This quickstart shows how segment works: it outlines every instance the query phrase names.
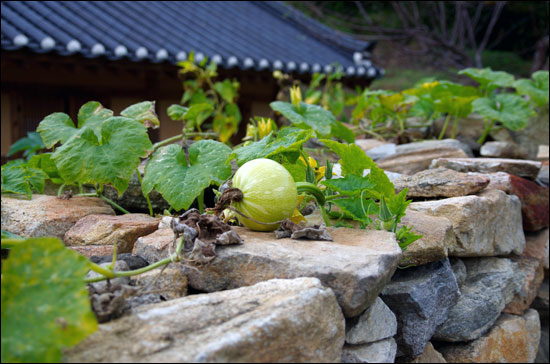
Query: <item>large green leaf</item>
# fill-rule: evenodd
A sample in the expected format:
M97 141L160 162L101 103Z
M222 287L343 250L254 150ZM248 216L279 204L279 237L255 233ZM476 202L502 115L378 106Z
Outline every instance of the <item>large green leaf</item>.
M479 98L473 102L473 111L477 113L486 119L499 121L506 127L511 130L517 131L525 127L529 118L536 113L530 108L529 103L520 96L513 94L499 94L489 98Z
M217 82L214 84L214 88L227 103L233 103L237 95L238 90L239 86L239 83L235 81L232 82L228 79L226 79L222 82Z
M56 183L62 183L61 177L55 163L52 159L52 153L41 153L43 154L34 155L28 162L28 166L34 168L39 169L46 173L49 178L58 181L53 181Z
M370 199L366 200L355 197L356 198L342 198L331 200L331 202L338 206L341 210L347 217L352 219L367 224L370 220L370 215L378 214L378 207L374 201Z
M46 147L49 148L53 147L58 142L64 143L74 135L78 131L70 117L64 113L57 112L49 115L42 120L38 125L37 130L40 134Z
M22 138L17 141L11 146L9 151L6 156L9 157L19 152L24 151L23 156L29 160L38 150L45 149L45 145L39 133L37 132L28 132L26 137Z
M433 88L430 93L431 97L434 101L434 109L439 112L453 115L459 117L466 117L472 112L472 102L480 96L479 92L475 87L465 86L447 81L442 81Z
M109 109L104 108L99 102L94 101L90 101L81 106L78 113L78 128L87 127L93 130L99 141L101 138L101 128L104 122L109 118L113 116L113 111Z
M146 127L136 120L122 117L111 117L101 125L99 141L93 130L84 126L77 134L56 150L52 157L55 162L61 176L68 183L112 184L117 190L120 196L127 189L128 183L140 161L140 157L145 157L152 146L148 136Z
M458 72L458 74L467 76L473 79L479 83L482 89L488 89L490 92L495 89L499 87L504 88L513 87L514 83L514 76L506 72L500 71L494 71L490 68L479 69L477 68L468 68Z
M203 103L198 103L191 106L183 116L183 120L187 120L190 122L189 126L195 126L199 127L212 113L215 110L212 104L208 102Z
M33 167L21 159L9 162L2 166L1 171L2 177L1 192L8 192L25 195L30 199L32 195L32 190L35 190L42 194L44 188L45 180L48 179L48 175L40 169Z
M313 130L302 130L294 128L288 128L286 129L282 129L277 138L272 140L272 133L271 133L259 141L251 143L248 145L234 150L229 157L228 161L235 158L238 165L240 166L251 160L261 158L273 158L280 154L291 155L295 158L290 158L289 162L293 164L298 156L303 144L313 136Z
M134 119L145 125L147 127L151 127L155 128L159 126L160 122L157 115L155 111L155 101L145 101L130 106L125 109L121 111L120 115L125 117Z
M536 71L532 76L532 80L528 79L520 79L515 82L514 85L520 95L528 95L531 100L538 106L543 106L547 104L549 100L549 71Z
M188 209L195 199L200 195L202 191L213 183L220 185L231 175L231 167L225 163L231 153L231 148L224 144L213 140L201 140L191 145L189 149L189 164L184 152L180 146L173 144L163 147L156 151L146 166L142 189L147 194L156 189L170 204L175 210Z
M371 181L370 177L364 177L352 174L348 174L342 178L331 179L323 181L321 183L333 190L345 195L349 196L356 195L360 195L363 190L367 190L375 187L375 183Z
M89 269L89 263L86 258L66 248L59 239L42 237L29 239L12 247L8 259L2 262L1 295L1 362L60 362L63 348L75 345L97 329L97 322L91 308L84 278Z
M393 185L383 170L376 166L373 160L365 154L361 148L354 144L344 144L325 139L320 139L327 147L340 156L339 164L341 163L343 175L353 174L359 176L363 176L364 170L369 169L369 179L375 184L375 188L369 192L376 192L381 195L375 197L379 199L382 195L388 197L394 196L395 192Z

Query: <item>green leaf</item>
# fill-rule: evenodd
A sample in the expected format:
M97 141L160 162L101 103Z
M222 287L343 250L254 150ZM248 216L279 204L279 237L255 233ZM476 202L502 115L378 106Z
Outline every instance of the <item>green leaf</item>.
M28 162L28 166L34 168L42 170L51 179L60 179L61 177L55 163L52 158L53 153L41 153L43 154L34 155Z
M514 83L514 76L506 72L500 71L494 71L490 68L479 69L475 68L468 68L457 72L461 75L465 75L473 79L479 83L482 89L488 89L490 92L495 89L499 87L504 88L513 87Z
M119 196L128 188L128 183L139 163L141 157L145 157L152 148L147 132L147 128L135 120L122 117L112 117L103 123L100 132L101 138L98 140L94 132L88 127L82 128L77 135L69 140L55 151L52 158L55 162L61 176L67 183L72 183L111 184L117 189Z
M90 101L81 106L78 113L78 128L82 128L85 126L93 130L98 139L101 140L101 128L104 122L108 119L113 116L113 111L105 108L98 102L94 101Z
M155 111L155 101L145 101L130 106L125 109L121 111L120 115L128 118L134 119L138 121L147 127L151 127L155 128L159 126L160 122L157 115Z
M536 71L532 76L533 80L525 79L520 79L515 82L514 86L519 94L524 95L528 95L531 100L538 106L542 106L546 105L549 101L549 71Z
M209 103L198 103L200 104L195 104L191 106L183 116L183 119L190 121L192 126L200 126L204 120L206 120L212 113L214 109L213 105Z
M44 142L38 132L28 132L26 137L22 138L17 141L11 146L9 151L6 156L9 157L19 152L24 151L24 157L29 158L33 156L37 151L45 148Z
M213 183L219 185L223 183L231 174L231 166L224 164L231 153L231 148L224 144L213 140L201 140L191 145L189 149L189 163L187 162L184 151L179 145L173 144L163 147L155 152L146 167L142 185L143 191L147 194L155 188L170 204L175 210L188 209L195 199L200 195L202 191Z
M242 118L240 111L237 105L232 103L228 104L224 107L224 109L225 113L229 116L233 117L234 121L235 119L236 124L239 124Z
M283 154L290 157L288 161L292 163L299 157L299 152L302 148L303 144L313 136L313 130L306 130L294 129L289 128L290 130L285 129L281 130L278 138L272 140L272 132L261 140L234 150L229 157L228 163L231 159L235 158L239 166L251 160L261 158L269 158L274 159L274 157Z
M97 329L97 322L91 308L84 278L89 269L89 261L83 256L66 248L58 238L30 238L10 249L9 258L2 262L1 307L1 362L60 362L62 355L62 349L75 345Z
M343 140L349 143L353 143L355 140L355 134L343 124L341 122L337 121L332 125L332 127L331 132L332 136Z
M369 178L375 185L375 189L369 192L380 194L374 197L378 199L382 196L389 197L393 197L395 193L394 187L393 185L383 170L376 166L373 160L365 154L365 153L361 148L354 144L344 144L325 139L320 139L327 147L340 156L339 164L341 163L343 175L353 174L362 177L366 168L369 170Z
M214 90L228 103L233 103L237 95L239 84L235 82L231 82L230 80L226 79L222 82L216 82L214 85Z
M190 108L186 107L185 107L178 104L174 104L169 107L168 106L167 112L168 116L173 120L180 121L184 120L184 116Z
M2 166L1 171L2 177L1 192L8 192L26 195L29 200L31 198L33 189L41 193L43 192L45 181L49 176L41 170L30 166L21 159L9 162Z
M399 245L403 252L404 251L405 251L408 246L417 240L423 237L423 235L417 235L412 232L411 233L412 227L408 227L404 225L397 231L396 235L398 242Z
M408 206L413 200L406 200L408 189L406 188L396 195L390 196L386 199L387 205L391 213L394 217L397 223L398 223L405 214L405 212Z
M526 126L528 119L536 114L530 107L528 102L526 101L520 96L513 94L499 94L489 98L479 98L473 102L473 111L477 113L486 119L499 121L507 128L514 131L520 130Z
M369 215L373 215L378 213L378 208L376 204L373 200L369 199L368 200L357 198L340 198L329 201L333 203L338 206L347 217L360 222L367 223L371 222ZM363 201L363 204L360 202Z
M367 190L375 187L375 183L371 181L369 177L364 177L352 174L348 174L342 178L333 179L322 181L322 184L333 190L345 195L350 196L356 195L360 195L363 190Z
M40 134L44 143L47 148L51 148L58 142L64 143L74 135L78 130L69 116L64 113L57 112L49 115L42 120L37 128L37 130Z
M475 87L466 86L446 81L442 81L432 89L430 94L434 102L434 109L439 112L453 115L459 117L466 117L472 112L472 102L479 97L480 93Z
M307 167L302 163L301 162L297 163L293 163L283 162L282 164L292 176L295 182L305 182L306 180L306 169Z

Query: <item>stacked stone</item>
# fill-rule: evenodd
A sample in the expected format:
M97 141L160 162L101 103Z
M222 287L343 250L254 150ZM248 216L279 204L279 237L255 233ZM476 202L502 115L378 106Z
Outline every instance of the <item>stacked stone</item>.
M138 284L166 289L163 298L168 302L150 301L148 305L134 306L122 317L100 325L99 331L65 353L64 362L164 361L269 362L455 362L534 361L540 341L548 340L548 283L542 280L548 273L548 188L544 184L544 159L533 161L505 158L475 158L467 145L451 139L401 145L360 142L386 171L401 174L394 182L397 191L407 188L409 198L414 200L402 222L424 236L402 253L393 234L386 231L328 228L334 242L283 239L275 240L271 234L235 228L245 244L218 248L215 260L203 267L173 264L160 275L158 270L136 278ZM111 254L116 243L118 253L133 253L123 259L139 257L150 264L166 258L173 247L173 234L167 223L141 214L117 216L102 200L93 198L62 200L55 197L38 195L29 200L2 196L2 229L24 236L58 236L70 247L93 259ZM515 149L501 147L508 154Z

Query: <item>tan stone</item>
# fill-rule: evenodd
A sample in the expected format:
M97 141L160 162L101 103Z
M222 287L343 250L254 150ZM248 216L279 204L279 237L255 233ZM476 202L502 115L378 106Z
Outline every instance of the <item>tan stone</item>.
M436 350L431 342L428 342L426 345L424 350L422 354L410 362L412 363L447 363L447 362L441 353Z
M528 151L522 146L512 142L498 141L490 141L492 142L487 142L481 147L480 151L480 155L484 157L504 158L521 159L528 159Z
M478 339L466 344L459 344L443 347L439 350L447 361L453 363L500 363L504 362L513 363L533 363L539 346L540 330L540 324L539 315L536 310L530 309L523 316L519 316L504 314L499 318L491 330L486 334Z
M519 292L515 294L513 300L506 305L502 313L516 314L514 315L521 315L529 308L536 297L544 279L544 270L541 261L535 258L522 256L512 260L517 261L519 270L517 274L523 274L525 278Z
M443 167L455 170L461 172L478 172L483 173L504 172L518 176L528 178L534 180L537 176L542 165L541 162L528 160L507 159L499 158L467 158L441 157L443 158L434 159L429 168L434 168Z
M39 195L33 195L31 200L15 197L2 195L1 200L1 229L26 237L49 236L57 237L63 239L64 234L79 220L88 215L94 214L115 215L114 211L106 202L99 198L93 197L74 197L68 200L60 199L55 196Z
M104 256L113 255L114 249L113 245L88 245L84 246L72 246L68 248L77 252L89 258L93 256Z
M549 160L549 145L539 145L538 148L536 159L540 161Z
M244 241L243 245L221 246L216 247L216 259L199 269L189 269L187 273L190 287L203 291L210 292L252 285L259 282L275 278L317 277L327 286L333 289L346 317L357 316L373 302L394 273L401 255L401 250L398 245L394 234L386 231L333 228L328 229L334 241L322 241L283 239L275 239L273 232L256 232L240 227L233 227ZM140 255L150 263L166 257L174 235L167 229L160 229L151 235L138 239L134 253Z
M70 230L65 233L64 237L65 245L70 246L103 245L112 245L117 244L117 252L122 253L131 252L136 241L139 237L148 235L157 230L160 219L154 218L145 214L127 214L118 216L98 215L89 215L79 220Z
M468 172L467 175L481 176L489 178L489 184L485 188L485 190L496 189L500 190L506 193L509 193L511 188L511 179L509 174L505 172L485 173L472 172Z
M271 280L248 287L207 294L193 295L161 303L141 306L133 310L131 315L100 325L98 330L76 346L65 351L63 362L70 362L232 362L340 362L344 340L344 319L332 290L324 287L317 278L300 278L291 280Z
M384 141L381 141L377 139L355 139L355 144L359 146L365 152L369 150L383 145L388 143Z
M488 190L476 195L448 198L435 201L414 202L410 204L408 208L430 215L448 218L452 222L457 243L448 247L448 256L471 257L504 255L511 253L521 254L525 246L525 237L523 231L521 213L521 204L517 196L508 195L499 190Z
M430 197L456 197L474 194L485 188L491 180L487 177L482 175L471 175L444 168L436 168L422 171L410 176L403 176L393 182L396 192L399 192L406 188L408 189L407 194L407 198Z
M402 218L401 223L409 227L413 227L412 231L416 234L424 235L423 237L409 245L403 253L399 263L400 266L415 265L420 265L441 260L446 258L448 254L448 247L456 245L456 239L451 221L444 217L433 216L409 209L404 217Z
M141 287L140 295L151 293L161 294L165 299L169 300L187 296L188 281L183 266L180 264L170 264L164 268L152 270L133 277L135 281L135 285Z
M378 160L377 165L382 169L407 175L411 175L429 168L432 161L441 158L467 158L468 156L463 150L456 148L436 148L438 149L433 149L413 151L406 154L397 154Z
M540 260L543 265L544 269L549 270L549 227L538 232L530 232L526 233L526 246L523 255L534 258Z

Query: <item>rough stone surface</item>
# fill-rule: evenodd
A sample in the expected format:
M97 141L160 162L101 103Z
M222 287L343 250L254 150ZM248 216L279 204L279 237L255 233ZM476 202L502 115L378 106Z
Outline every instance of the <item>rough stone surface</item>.
M487 142L481 147L480 151L480 155L484 157L506 158L517 159L528 159L528 151L524 148L516 143L501 141L490 141L492 142Z
M458 283L459 287L463 287L462 286L466 280L467 276L467 269L462 259L456 258L450 258L451 267L456 278Z
M548 161L544 161L538 175L537 174L536 182L543 187L549 187L550 181L549 182L550 176L549 167L549 163Z
M114 210L105 202L102 199L94 197L74 197L68 200L60 199L55 196L39 195L33 195L31 201L25 198L21 198L2 195L1 200L1 229L26 237L51 236L63 239L64 234L79 220L87 215L96 214L115 215Z
M140 287L141 291L141 295L151 292L162 295L165 300L170 300L185 296L187 292L188 283L183 266L180 264L171 264L163 269L155 269L133 277L133 284Z
M510 193L518 196L521 202L522 208L523 227L525 231L537 231L549 226L549 188L545 188L540 186L536 183L523 178L512 175L510 176L511 184Z
M417 267L397 271L391 281L383 290L381 298L396 315L398 323L398 333L396 337L398 348L397 356L403 356L414 358L422 353L426 344L430 339L439 325L445 322L450 308L456 303L459 296L459 288L448 259Z
M505 172L485 173L471 172L467 172L467 175L480 176L489 178L489 184L485 188L485 190L496 189L500 190L504 192L509 193L511 186L510 174Z
M348 319L346 323L346 343L356 345L369 343L392 337L397 333L397 323L396 318L392 311L388 308L380 298L377 298L371 306L357 318Z
M77 252L83 255L88 258L90 258L93 256L100 256L113 255L114 249L113 245L88 245L84 246L73 246L68 248Z
M130 270L140 269L148 265L148 264L141 256L133 255L129 253L122 253L116 255L116 260L122 260L126 262ZM90 260L96 264L107 263L112 263L112 254L108 255L92 256Z
M400 145L396 147L396 153L392 155L377 161L377 165L382 169L409 175L416 173L429 168L432 160L440 158L465 158L474 156L468 146L454 139L446 139L444 140L433 140Z
M393 363L395 359L397 347L395 340L393 338L389 338L377 342L360 345L345 345L343 348L341 363Z
M124 253L131 252L136 241L139 237L148 235L157 230L160 219L154 218L148 215L142 214L127 214L118 216L100 215L89 215L81 219L64 234L64 241L67 246L108 245L112 245L117 244L117 252Z
M419 356L410 361L412 363L447 363L447 362L441 353L440 353L436 350L431 342L428 342L425 347L423 353Z
M273 233L255 232L239 227L233 227L243 240L244 244L216 248L216 259L199 269L189 269L187 273L190 286L201 291L211 292L251 285L263 281L276 278L317 277L327 286L333 289L346 317L357 316L372 304L395 270L401 255L401 250L397 244L394 234L384 231L341 228L328 228L334 242L321 241L282 239L275 239ZM134 253L142 256L151 263L166 257L173 237L172 233L161 235L162 229L149 236L138 239ZM158 238L164 235L164 241Z
M387 143L389 144L384 144L377 147L375 147L366 151L367 156L376 161L377 160L388 157L396 153L396 144L392 143Z
M534 310L528 310L524 316L519 316L504 314L500 317L493 328L484 336L476 340L466 344L458 344L451 346L446 346L439 348L447 362L468 363L532 363L535 359L539 343L540 331L540 324L538 312Z
M403 253L399 262L400 266L416 265L420 265L441 260L446 258L448 254L448 247L456 245L456 239L451 221L447 218L428 215L412 210L408 210L401 221L402 224L413 227L413 231L417 234L423 235L423 237L409 245Z
M176 247L173 246L174 232L170 229L159 229L149 235L138 238L134 246L132 253L135 255L141 255L150 265L169 256L169 250L172 249L172 253Z
M365 152L369 150L389 143L382 141L381 141L377 139L369 138L371 139L357 139L355 140L355 144L359 146Z
M132 315L100 325L98 330L75 347L65 351L64 362L336 362L340 361L344 339L344 319L332 290L324 287L317 278L302 278L292 280L272 280L249 287L208 294L193 295L157 304L141 306L132 311Z
M502 313L506 313L518 315L522 315L529 308L536 297L544 279L544 270L541 261L537 259L524 256L512 259L518 264L518 271L525 276L525 280L519 290L513 298L512 301L507 304Z
M544 269L549 270L549 229L547 228L537 232L530 232L526 233L526 245L524 250L523 255L534 258L539 259L543 265Z
M504 255L513 252L519 255L523 252L525 241L521 220L521 204L518 197L506 194L499 190L482 191L479 195L449 198L435 201L414 202L409 205L409 209L431 215L445 217L451 220L456 237L456 244L448 247L448 256L469 257Z
M541 167L541 162L528 160L507 159L495 158L438 158L431 162L430 168L434 168L443 167L455 170L461 172L478 172L483 173L504 172L518 176L528 178L534 180L537 176Z
M397 193L406 188L408 189L407 194L407 198L413 198L452 197L456 197L474 194L485 188L491 180L487 177L482 175L474 175L458 172L450 169L442 168L436 168L422 171L410 176L404 176L394 181L394 186Z
M490 329L499 316L506 304L510 302L523 283L525 278L515 262L506 258L491 258L479 258L463 259L467 269L467 277L461 288L461 295L457 302L449 311L447 320L438 328L433 337L437 340L453 342L474 340L478 338Z

